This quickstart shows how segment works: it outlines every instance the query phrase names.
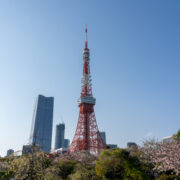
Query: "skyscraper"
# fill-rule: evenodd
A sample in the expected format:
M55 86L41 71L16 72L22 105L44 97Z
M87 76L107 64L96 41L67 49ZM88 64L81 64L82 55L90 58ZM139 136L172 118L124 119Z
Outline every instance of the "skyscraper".
M103 140L104 144L106 144L106 133L104 132L100 132L100 135Z
M70 140L68 139L64 139L64 148L69 148L70 142Z
M57 123L56 128L55 143L55 149L63 148L64 146L64 142L65 128L65 124L64 123L60 124L62 123L58 124Z
M38 95L35 105L33 118L32 123L31 133L30 138L30 143L37 146L43 151L47 153L50 152L51 147L52 133L53 118L53 114L54 98L52 97L46 97L42 95Z
M8 157L14 153L14 150L13 149L9 149L8 148L6 157Z

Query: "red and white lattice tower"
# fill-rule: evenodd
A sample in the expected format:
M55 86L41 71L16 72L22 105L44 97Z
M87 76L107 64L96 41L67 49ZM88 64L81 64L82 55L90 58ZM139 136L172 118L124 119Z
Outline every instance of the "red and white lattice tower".
M72 142L68 150L68 153L76 153L82 151L87 151L91 153L96 154L100 153L105 147L105 145L100 135L97 124L94 111L94 107L96 100L93 96L92 93L91 80L90 71L89 60L90 62L89 56L89 52L87 40L87 28L86 26L85 33L86 34L85 47L83 53L83 72L82 83L81 96L78 101L78 104L80 108L79 117L77 126L75 134Z

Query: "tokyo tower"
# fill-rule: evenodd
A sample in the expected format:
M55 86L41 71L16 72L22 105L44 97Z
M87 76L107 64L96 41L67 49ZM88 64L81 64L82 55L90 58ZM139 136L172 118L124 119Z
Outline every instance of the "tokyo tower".
M90 71L90 67L89 62L90 64L89 52L87 38L87 28L86 26L85 33L85 47L83 51L83 74L81 82L82 82L81 93L81 95L78 101L78 104L80 108L79 117L74 137L72 142L68 150L68 153L76 153L82 151L87 151L93 154L97 154L101 152L105 147L105 145L100 135L98 128L94 111L94 107L96 100L93 96L92 94L91 79Z

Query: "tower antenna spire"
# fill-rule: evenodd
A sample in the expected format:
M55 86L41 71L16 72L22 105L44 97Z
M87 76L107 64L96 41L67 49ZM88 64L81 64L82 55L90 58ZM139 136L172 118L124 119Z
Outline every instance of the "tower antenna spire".
M89 49L88 48L87 35L87 26L86 24L85 33L85 49Z

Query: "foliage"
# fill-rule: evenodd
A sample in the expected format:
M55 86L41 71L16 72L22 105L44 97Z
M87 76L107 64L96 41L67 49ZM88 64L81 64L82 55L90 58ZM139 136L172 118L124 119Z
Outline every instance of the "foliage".
M13 177L16 179L32 179L30 180L36 179L38 180L43 179L44 175L45 169L50 166L51 162L50 160L46 158L45 154L41 152L42 153L38 152L40 153L37 153L25 155L18 157L14 157L14 158L10 163L10 167L7 172L6 175L7 176Z
M173 139L176 141L180 141L180 128L177 133L174 135L173 134Z
M95 160L97 160L97 157L93 155L86 151L79 153L73 155L77 158L74 159L76 159L78 163L76 165L75 169L75 173L70 176L70 179L75 180L83 180L85 179L90 180L88 179L93 180L99 180L99 178L96 174L95 169Z
M180 176L174 175L161 174L156 180L180 180Z
M140 148L128 148L127 150L118 148L113 150L107 149L101 152L100 156L95 156L87 152L83 152L75 154L68 155L52 154L46 154L42 152L34 152L30 154L24 155L17 157L0 158L0 179L6 180L12 178L18 179L41 180L60 180L58 179L67 180L113 180L151 180L155 179L155 177L159 180L163 180L180 179L180 141L175 141L171 143L167 143L165 144L156 142L155 140L149 140L144 142L144 147Z
M0 179L6 179L12 177L6 173L8 172L8 171L10 167L9 163L12 161L12 158L0 158Z
M96 172L98 176L104 179L122 179L120 180L127 179L136 179L141 180L145 179L147 180L151 178L147 176L146 171L147 165L144 163L140 162L138 158L135 156L131 156L129 152L125 150L116 148L118 149L110 150L104 150L99 157L97 162L96 163Z
M180 138L180 129L179 129L176 135L177 135L178 138Z
M62 160L58 162L57 167L59 171L58 170L58 175L63 179L67 179L68 175L71 175L69 174L73 173L75 166L75 162L69 161L68 160L64 161L63 162Z
M178 141L179 142L163 143L156 143L154 147L152 148L148 148L144 147L141 149L144 153L144 158L153 163L155 167L154 170L158 171L160 173L166 172L170 171L172 174L176 174L176 175L180 174L180 142Z
M50 180L62 179L65 180L67 179L69 175L73 173L76 165L76 162L68 160L60 160L53 162L52 166L50 166L50 167L46 169L45 179Z
M74 180L85 180L83 179L90 180L97 180L101 179L96 175L95 168L95 166L93 165L88 165L86 166L80 163L78 164L77 164L76 168L75 173L70 176L71 179Z

